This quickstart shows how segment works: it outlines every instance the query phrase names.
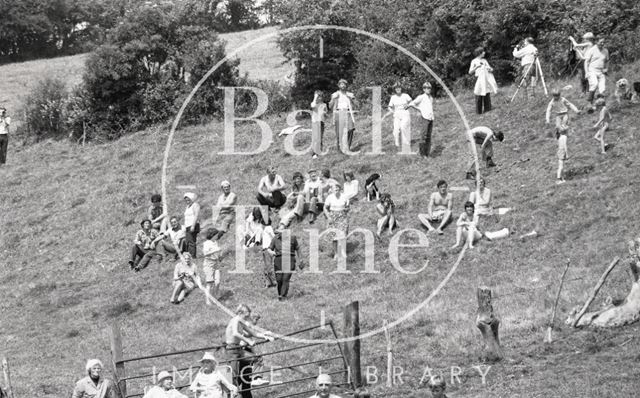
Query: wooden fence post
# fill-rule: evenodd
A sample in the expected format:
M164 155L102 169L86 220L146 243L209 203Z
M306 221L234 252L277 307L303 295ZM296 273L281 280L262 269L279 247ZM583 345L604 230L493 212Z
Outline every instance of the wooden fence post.
M119 381L125 377L125 364L123 360L122 337L118 323L114 321L111 326L110 335L110 340L112 360L118 390L121 398L126 398L127 394L126 385L126 381Z
M362 386L360 356L360 338L344 343L344 353L350 370L351 378L351 382L356 389ZM359 315L359 301L354 301L344 307L344 335L346 338L357 337L360 335Z
M484 340L486 352L487 354L486 359L490 361L497 361L502 359L502 350L500 346L499 335L498 331L500 320L494 315L491 301L492 299L492 295L491 290L487 287L480 287L477 289L478 311L476 321L476 325L481 332Z
M14 398L11 381L10 376L10 371L7 359L3 357L2 362L2 366L3 372L6 391L8 395L8 398Z

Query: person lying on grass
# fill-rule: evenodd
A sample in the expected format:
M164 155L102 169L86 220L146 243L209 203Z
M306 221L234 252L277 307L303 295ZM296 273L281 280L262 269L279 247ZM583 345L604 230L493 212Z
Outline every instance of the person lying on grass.
M431 194L427 209L428 213L426 214L419 214L418 218L425 227L431 232L435 231L441 236L443 233L442 228L450 222L452 214L452 202L453 196L448 190L448 184L444 179L437 182L437 191ZM439 223L438 228L433 228L431 222Z
M193 291L197 285L200 285L199 277L197 275L195 262L194 262L190 253L184 253L182 259L176 263L174 270L174 287L170 302L174 304L179 304L185 299L187 295Z
M238 388L225 378L226 377L217 370L218 362L212 353L205 352L202 359L199 361L201 365L200 369L193 380L189 388L190 391L194 392L196 398L223 398L227 396L223 390L223 386L230 391L232 396L235 396L238 392Z
M467 201L464 206L464 211L460 216L456 223L457 227L456 232L456 242L452 247L452 249L459 247L463 238L470 249L474 247L474 243L480 240L483 236L486 237L477 227L477 219L474 213L474 203Z
M377 221L377 230L376 234L379 239L383 229L388 227L389 234L393 234L393 229L398 227L397 221L395 217L395 205L392 199L390 194L384 192L380 197L379 203L375 206L378 213L381 217Z

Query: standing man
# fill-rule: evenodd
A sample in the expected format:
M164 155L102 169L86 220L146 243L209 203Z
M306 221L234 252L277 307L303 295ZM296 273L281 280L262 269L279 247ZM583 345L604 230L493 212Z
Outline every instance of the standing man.
M226 350L232 360L231 364L238 388L242 398L252 398L250 376L247 375L252 372L252 365L256 357L250 350L257 342L252 338L262 338L273 342L273 337L268 335L256 332L248 325L251 320L251 310L246 304L240 304L236 311L236 316L232 318L226 328L225 335Z
M333 93L330 100L329 105L333 112L335 130L336 134L338 149L342 151L343 147L342 142L346 139L347 150L350 150L355 129L355 122L353 112L355 97L353 93L346 91L347 87L347 81L344 79L340 79L338 83L339 90ZM346 128L346 136L344 138L344 134Z
M6 164L6 157L8 146L8 140L9 126L11 122L10 117L6 116L6 110L4 107L0 107L0 165Z
M421 141L419 147L419 155L425 158L429 156L431 145L431 140L434 116L433 109L433 98L431 93L432 85L428 82L423 83L423 93L415 98L408 106L411 107L419 111L421 116L421 124L420 128L422 132L421 137Z
M604 94L606 87L606 78L605 73L608 61L606 56L600 50L598 45L594 44L595 38L593 33L589 32L583 35L583 43L578 44L573 37L569 37L578 57L584 60L585 73L589 87L588 101L590 105L589 114L594 111L593 101L594 101L596 90L601 94Z
M283 233L286 229L281 225L276 229L275 234L268 249L269 253L274 257L274 267L276 278L278 296L278 300L281 301L287 298L290 280L292 276L292 272L296 270L296 257L301 258L300 247L296 236L290 234L283 242ZM302 264L298 262L299 268L303 268Z
M536 67L535 63L538 51L534 45L534 41L532 37L526 37L523 44L524 45L515 47L513 51L513 56L516 58L521 59L521 77L520 86L525 86L526 88L527 97L534 97L534 90L536 82Z
M330 375L326 374L320 374L316 380L316 387L317 391L311 398L341 398L337 395L331 394L332 386L332 379Z

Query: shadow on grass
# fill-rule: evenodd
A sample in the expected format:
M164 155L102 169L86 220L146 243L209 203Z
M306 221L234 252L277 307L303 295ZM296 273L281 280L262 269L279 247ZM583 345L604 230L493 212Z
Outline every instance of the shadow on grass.
M567 171L566 175L566 179L570 179L570 180L583 178L589 174L594 170L594 166L592 165L587 165L589 166L584 166L576 168L572 168L568 170Z

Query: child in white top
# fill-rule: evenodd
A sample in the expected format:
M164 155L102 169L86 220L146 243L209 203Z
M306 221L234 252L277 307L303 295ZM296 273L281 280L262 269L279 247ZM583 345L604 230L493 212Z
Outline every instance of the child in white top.
M217 299L219 294L221 280L220 273L220 254L221 250L218 243L219 231L214 228L209 228L207 231L206 239L203 244L203 254L204 258L203 263L203 269L205 277L206 289L206 303L211 305L210 297Z
M599 115L599 119L593 127L594 129L598 129L596 134L595 134L594 138L600 142L601 149L601 153L605 155L606 145L604 139L604 133L609 128L609 124L612 120L612 117L606 105L606 101L604 97L599 97L594 104L597 107L602 107Z
M556 132L563 130L567 130L569 121L568 114L569 109L570 109L579 114L580 113L579 109L565 98L560 96L560 90L553 90L552 95L553 97L549 103L546 110L546 122L548 125L551 121L551 116L555 115L555 126Z
M183 253L183 259L177 262L174 271L174 289L171 297L170 302L174 304L178 304L182 302L190 292L195 289L196 285L200 285L199 277L197 276L195 262L194 262L190 253Z
M359 182L355 177L353 172L345 172L343 176L344 176L345 181L343 185L344 195L349 201L357 200L357 196L359 192Z
M388 107L390 112L393 112L394 118L393 136L396 148L403 145L403 152L406 146L410 146L410 139L411 135L410 130L410 123L411 119L408 107L412 100L408 94L403 93L402 87L398 82L394 86L394 94L391 96Z
M558 162L557 179L556 184L561 184L565 182L564 175L564 162L568 159L567 140L567 129L557 131L556 136L558 140L558 148L557 150Z
M238 388L230 382L216 369L217 363L213 355L209 353L206 353L201 361L201 368L190 385L189 390L194 392L196 398L224 398L226 395L222 388L223 386L230 390L233 396L238 393Z

